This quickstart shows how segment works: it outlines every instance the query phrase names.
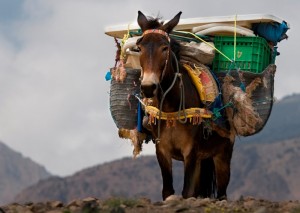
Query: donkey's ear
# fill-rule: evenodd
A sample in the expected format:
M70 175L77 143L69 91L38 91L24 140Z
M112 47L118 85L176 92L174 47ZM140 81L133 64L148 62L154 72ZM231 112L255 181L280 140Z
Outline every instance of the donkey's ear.
M179 22L181 14L182 14L181 10L175 17L168 22L162 26L162 30L163 30L169 34Z
M137 20L138 24L141 28L143 32L146 30L147 30L148 21L145 15L140 11L138 11L138 16Z

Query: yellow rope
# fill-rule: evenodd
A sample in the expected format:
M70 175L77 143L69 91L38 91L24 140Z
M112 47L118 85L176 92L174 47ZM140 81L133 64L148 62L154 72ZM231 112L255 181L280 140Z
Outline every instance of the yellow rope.
M236 35L237 21L237 14L235 15L234 26L234 63L236 59Z
M130 24L128 24L127 34L124 34L123 39L121 41L121 45L120 43L121 49L120 59L123 59L124 61L126 54L124 49L123 51L123 47L128 39L130 35Z

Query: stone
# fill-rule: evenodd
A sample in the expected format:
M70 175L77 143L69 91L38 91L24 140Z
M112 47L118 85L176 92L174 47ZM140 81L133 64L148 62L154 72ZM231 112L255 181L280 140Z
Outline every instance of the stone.
M60 201L52 201L52 203L51 201L49 205L53 208L60 208L64 206L64 204Z
M247 209L252 209L256 204L255 200L245 200L243 204L243 206Z
M73 206L77 206L77 207L82 205L83 202L80 200L73 200L67 204L67 207Z
M193 203L193 207L203 207L207 205L209 202L210 204L210 200L206 198L204 199L199 198L194 202Z
M139 204L143 205L143 204L147 205L151 204L151 199L147 198L142 197L144 198L139 198L138 200Z
M99 200L96 198L92 197L88 197L81 200L84 202L93 202Z
M216 204L218 206L223 207L227 206L227 200L220 200L222 201L217 201Z
M59 210L52 210L45 212L46 213L63 213L63 211Z
M189 197L191 198L187 198L186 201L191 202L193 202L197 200L195 197Z
M165 202L177 200L178 201L183 199L181 196L177 195L171 195L166 198Z
M254 211L254 213L267 213L268 212L266 207L260 207L260 208Z

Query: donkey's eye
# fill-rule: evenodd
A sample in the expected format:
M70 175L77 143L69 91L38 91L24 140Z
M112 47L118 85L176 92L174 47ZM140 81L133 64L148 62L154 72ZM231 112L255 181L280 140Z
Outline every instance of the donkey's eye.
M137 45L136 50L140 52L141 50L140 46L138 46Z
M168 49L168 46L164 46L162 49L163 52L168 51L169 47Z

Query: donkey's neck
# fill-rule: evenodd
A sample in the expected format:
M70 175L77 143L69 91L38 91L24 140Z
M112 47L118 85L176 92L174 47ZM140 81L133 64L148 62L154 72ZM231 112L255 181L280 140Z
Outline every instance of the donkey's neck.
M189 76L183 66L179 66L179 72L181 76L181 79L177 77L175 77L176 75L176 70L173 70L174 66L168 66L168 70L167 71L168 75L166 77L161 83L161 87L160 91L158 95L158 105L160 106L161 102L163 101L162 107L162 111L167 112L175 112L179 110L180 103L181 104L185 104L186 109L187 108L198 107L202 106L198 93ZM163 100L163 96L166 92L172 85L174 78L177 78L175 83L169 92L165 95L164 99ZM182 89L184 93L183 92L184 100L181 96ZM183 89L179 84L183 84L184 90Z
M179 106L180 102L180 89L178 81L177 79L176 82L172 89L166 94L167 89L162 87L161 92L159 93L158 100L159 107L162 101L163 102L162 109L165 112L171 112L178 111ZM163 98L164 94L165 96L163 100Z
M163 102L162 109L165 112L172 112L177 111L180 103L180 80L177 74L179 70L177 72L176 65L176 61L173 56L172 52L168 55L170 55L167 66L166 67L165 74L163 77L162 82L161 80L158 96L159 107L162 101Z

